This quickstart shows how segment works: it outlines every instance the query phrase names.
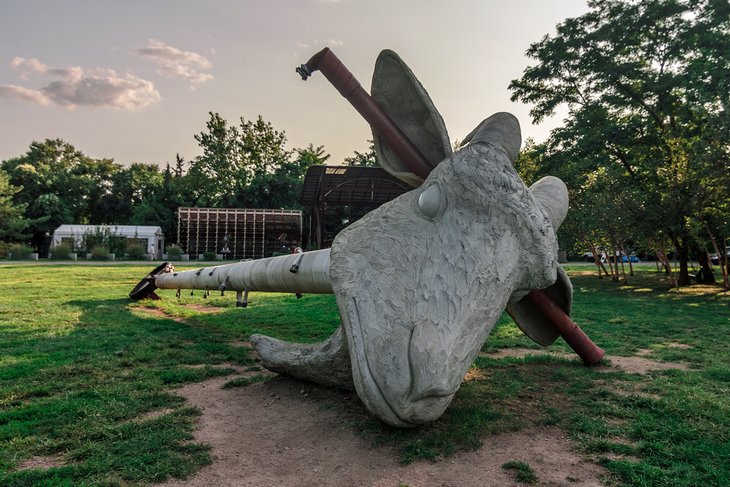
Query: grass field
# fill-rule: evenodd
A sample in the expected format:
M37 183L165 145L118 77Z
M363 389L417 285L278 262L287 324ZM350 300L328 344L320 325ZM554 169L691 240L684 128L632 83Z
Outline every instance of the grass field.
M197 411L171 392L176 386L232 373L231 365L252 366L247 350L235 343L256 332L299 341L323 340L338 326L338 314L332 296L306 296L298 301L292 296L252 294L249 308L235 308L235 298L212 295L204 304L223 308L222 313L206 314L184 305L203 302L199 293L176 300L173 292L161 291L162 300L149 304L182 321L144 314L125 295L149 267L52 265L42 266L0 265L0 486L137 485L190 475L211 460L208 446L192 442ZM537 425L559 425L571 435L580 451L597 457L608 468L611 483L642 486L730 486L730 297L716 288L699 287L670 292L664 278L647 265L625 286L598 279L583 266L569 270L576 290L573 317L611 357L641 354L652 360L685 363L689 370L668 370L639 375L612 369L607 372L584 367L574 359L544 355L497 359L489 354L503 348L537 348L505 317L497 324L475 365L477 379L465 383L442 419L426 427L403 432L355 411L349 416L352 430L378 444L396 445L406 463L420 458L435 459L465 449L476 449L485 435ZM48 469L16 469L25 459L48 455L60 456L66 465ZM171 412L146 419L145 413L166 408ZM567 350L560 340L550 350ZM244 387L253 380L230 384Z

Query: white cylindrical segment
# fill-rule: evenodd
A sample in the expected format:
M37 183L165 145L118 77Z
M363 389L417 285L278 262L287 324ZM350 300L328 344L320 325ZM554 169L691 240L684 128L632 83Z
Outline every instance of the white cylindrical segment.
M179 272L166 273L156 277L155 284L159 289L223 289L237 291L250 291L319 294L332 294L329 269L330 249L280 256ZM291 272L291 267L298 263L298 272Z

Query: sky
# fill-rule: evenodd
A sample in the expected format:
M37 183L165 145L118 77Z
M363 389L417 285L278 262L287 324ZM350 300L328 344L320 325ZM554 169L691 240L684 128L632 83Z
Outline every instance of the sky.
M112 158L119 164L173 162L177 153L189 161L202 153L193 136L203 131L210 112L218 112L231 123L262 117L280 131L286 131L288 149L322 145L331 156L329 163L338 164L355 151L366 152L371 134L366 123L319 72L304 83L294 70L323 47L330 47L368 91L376 57L383 48L396 51L423 84L443 117L452 141L464 138L481 120L498 111L509 111L519 118L524 139L530 136L541 142L561 120L560 113L537 126L531 125L529 106L510 101L509 81L518 78L531 61L524 55L530 44L555 31L556 24L587 12L586 0L371 0L123 0L0 0L0 160L23 155L32 141L60 137L93 158Z

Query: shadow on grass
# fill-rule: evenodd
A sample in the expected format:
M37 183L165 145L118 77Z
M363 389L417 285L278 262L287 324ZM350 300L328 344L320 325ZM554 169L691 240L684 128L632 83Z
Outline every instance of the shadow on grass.
M64 483L157 481L187 475L210 461L207 446L191 443L194 417L199 413L191 408L181 408L183 400L169 392L171 387L233 373L225 364L251 365L247 348L230 346L227 335L213 329L191 326L166 319L144 317L129 311L129 299L67 300L62 306L81 312L75 325L58 334L15 331L3 334L0 344L0 355L7 364L0 369L0 454L0 485L59 485ZM11 469L26 457L51 454L62 455L69 463L66 467L15 472ZM129 421L159 408L172 408L173 412L150 421L136 422ZM204 365L194 369L189 365Z

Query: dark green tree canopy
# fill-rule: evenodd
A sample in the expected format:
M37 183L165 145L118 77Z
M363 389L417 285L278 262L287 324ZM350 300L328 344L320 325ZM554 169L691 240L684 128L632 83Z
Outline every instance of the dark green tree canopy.
M648 237L669 239L679 252L684 275L679 278L687 282L687 252L693 238L690 222L693 218L709 221L706 215L727 204L730 152L730 55L730 4L724 0L591 0L589 12L580 17L568 19L557 26L556 33L532 45L526 54L536 62L510 84L512 98L532 105L531 116L536 123L553 114L559 105L569 108L564 125L552 131L542 154L543 170L561 177L568 183L574 203L588 210L582 217L607 224L602 211L638 223L619 226L624 233L636 232Z

